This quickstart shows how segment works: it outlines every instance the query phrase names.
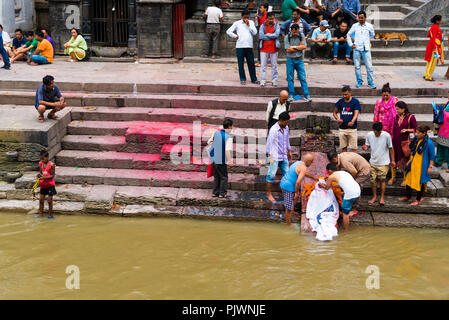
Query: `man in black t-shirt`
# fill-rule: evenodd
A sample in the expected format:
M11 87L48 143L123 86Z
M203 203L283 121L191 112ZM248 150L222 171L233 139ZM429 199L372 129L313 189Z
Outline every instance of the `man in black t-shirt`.
M343 21L335 31L334 34L334 39L333 37L334 44L333 48L334 56L333 61L332 59L333 64L336 64L338 60L338 54L340 50L345 50L346 58L346 62L347 64L351 63L351 61L350 57L352 49L348 44L347 42L348 26L347 22Z

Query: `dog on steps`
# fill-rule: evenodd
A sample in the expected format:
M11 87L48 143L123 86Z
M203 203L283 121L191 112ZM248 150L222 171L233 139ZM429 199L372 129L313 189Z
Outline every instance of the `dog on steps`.
M380 39L385 40L385 45L388 46L388 44L389 40L394 39L400 39L401 41L401 47L404 43L404 41L410 39L403 33L379 33L375 35L375 39Z

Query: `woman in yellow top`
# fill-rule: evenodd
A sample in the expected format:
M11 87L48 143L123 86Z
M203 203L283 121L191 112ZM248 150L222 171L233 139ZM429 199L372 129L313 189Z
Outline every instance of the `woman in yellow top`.
M419 125L416 131L416 135L410 143L411 155L410 159L407 164L405 181L406 187L406 196L398 199L402 201L410 201L412 194L412 189L418 191L417 198L411 205L417 205L423 201L423 195L426 190L427 192L427 184L431 179L430 175L431 173L433 164L435 160L435 146L431 139L428 137L427 132L431 129L425 125Z
M70 30L72 36L71 38L68 42L64 44L65 49L64 54L70 55L71 59L67 60L70 62L76 62L81 61L86 58L87 44L84 38L79 33L77 29L73 28Z

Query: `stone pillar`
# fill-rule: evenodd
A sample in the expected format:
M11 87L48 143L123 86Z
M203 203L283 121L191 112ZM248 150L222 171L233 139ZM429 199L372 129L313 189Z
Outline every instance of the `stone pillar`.
M89 48L92 44L91 29L90 7L90 1L88 0L82 0L81 9L81 15L82 19L81 32Z
M70 38L70 29L73 28L80 29L81 25L81 0L49 0L50 26L52 35L55 45L55 49L56 53L63 53L64 49L63 44L67 42Z
M128 54L131 56L135 56L137 53L137 31L136 10L136 0L129 0L128 4L129 8L129 17L128 15L129 23L129 28L128 47Z

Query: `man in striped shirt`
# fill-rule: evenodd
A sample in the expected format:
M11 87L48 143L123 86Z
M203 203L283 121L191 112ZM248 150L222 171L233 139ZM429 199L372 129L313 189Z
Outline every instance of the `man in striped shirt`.
M267 199L273 202L277 201L273 197L271 190L271 185L274 181L279 166L283 177L287 172L289 167L289 163L292 159L292 154L289 139L289 131L288 124L290 117L288 112L282 112L279 116L279 121L271 127L267 140L266 149L269 159L269 167L266 179L267 189Z

